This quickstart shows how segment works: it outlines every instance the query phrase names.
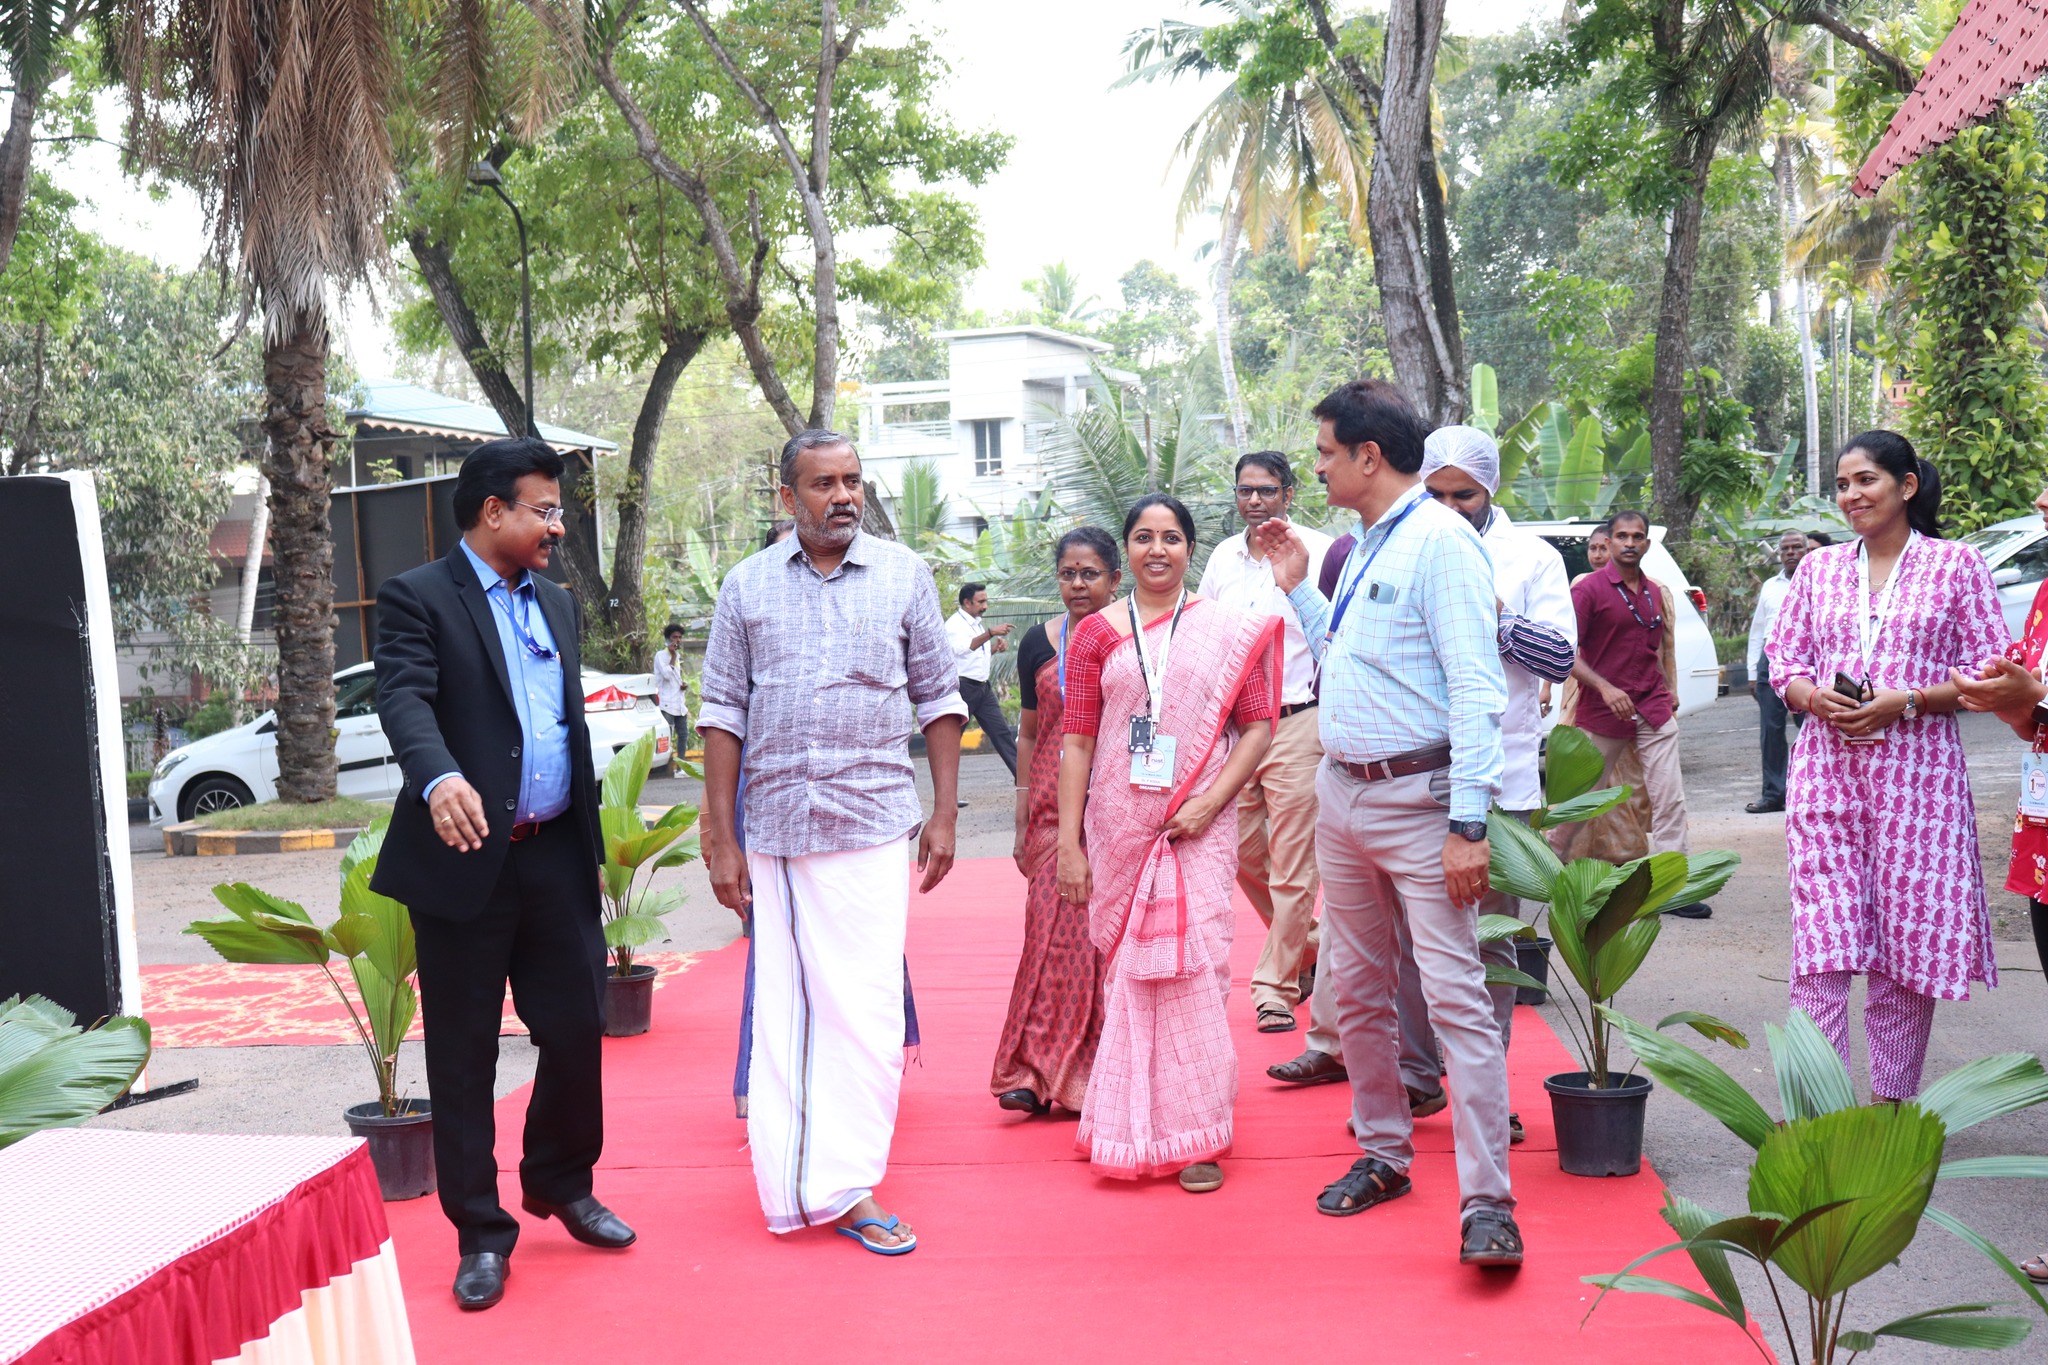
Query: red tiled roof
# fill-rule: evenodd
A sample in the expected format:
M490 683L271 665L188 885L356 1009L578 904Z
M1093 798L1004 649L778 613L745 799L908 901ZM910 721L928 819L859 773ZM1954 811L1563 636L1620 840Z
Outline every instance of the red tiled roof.
M224 520L217 523L210 534L208 552L210 558L225 560L240 565L246 561L251 521L245 520ZM270 559L269 547L266 543L264 558L265 563Z
M1991 111L1996 104L2048 68L2048 0L1971 0L1857 175L1853 188L1857 195L1869 198L1887 178Z

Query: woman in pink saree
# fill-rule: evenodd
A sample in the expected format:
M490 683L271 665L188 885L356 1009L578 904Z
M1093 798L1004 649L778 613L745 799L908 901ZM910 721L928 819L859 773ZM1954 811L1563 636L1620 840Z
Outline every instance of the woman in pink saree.
M1188 594L1184 584L1194 543L1193 518L1177 498L1155 494L1138 500L1125 520L1124 537L1133 585L1130 594L1080 623L1069 645L1057 873L1060 896L1088 908L1091 938L1109 959L1104 988L1104 1024L1076 1138L1096 1174L1129 1179L1176 1173L1189 1192L1214 1191L1224 1180L1218 1160L1230 1147L1238 1074L1224 1006L1229 985L1237 838L1235 797L1266 750L1279 701L1281 624L1276 617L1253 617Z

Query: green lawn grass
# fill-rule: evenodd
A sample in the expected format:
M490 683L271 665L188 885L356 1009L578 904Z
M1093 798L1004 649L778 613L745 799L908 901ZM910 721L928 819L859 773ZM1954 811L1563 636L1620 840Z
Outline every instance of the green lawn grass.
M369 825L376 817L389 812L389 806L345 797L338 797L325 802L310 804L271 802L200 816L199 822L211 828L230 830L275 831L333 827L360 827Z

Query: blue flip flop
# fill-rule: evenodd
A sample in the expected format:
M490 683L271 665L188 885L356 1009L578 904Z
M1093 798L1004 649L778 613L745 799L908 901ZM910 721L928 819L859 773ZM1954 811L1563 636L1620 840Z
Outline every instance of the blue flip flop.
M900 1218L892 1214L886 1221L872 1218L859 1220L849 1228L834 1228L838 1234L856 1240L867 1250L879 1255L895 1256L909 1253L916 1248L917 1242L914 1233L907 1242L889 1246L879 1245L862 1236L860 1230L871 1226L879 1228L886 1232L894 1232L900 1225Z

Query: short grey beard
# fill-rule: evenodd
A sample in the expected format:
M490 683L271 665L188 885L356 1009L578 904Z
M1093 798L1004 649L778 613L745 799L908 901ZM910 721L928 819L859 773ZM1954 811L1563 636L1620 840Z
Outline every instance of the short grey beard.
M852 526L843 531L833 528L827 519L813 520L800 503L795 516L800 537L824 548L837 549L848 545L859 529L858 518Z

